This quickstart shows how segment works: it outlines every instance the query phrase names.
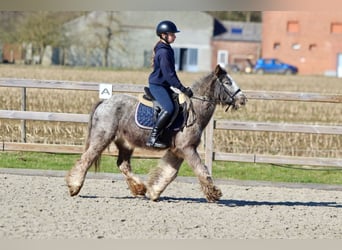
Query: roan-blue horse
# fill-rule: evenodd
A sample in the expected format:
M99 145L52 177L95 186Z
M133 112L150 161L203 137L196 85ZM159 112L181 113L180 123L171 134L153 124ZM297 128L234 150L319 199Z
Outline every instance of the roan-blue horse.
M158 200L161 194L176 177L183 160L187 162L198 178L202 190L208 203L218 201L222 195L221 189L214 185L212 177L206 165L202 161L197 151L197 147L200 143L202 133L213 115L217 105L231 107L236 110L242 105L246 105L247 99L239 87L224 69L217 65L214 71L208 74L191 85L194 96L191 100L194 114L196 118L191 126L185 127L172 135L170 147L166 149L157 167L152 170L145 183L136 175L132 171L130 160L135 147L157 150L153 148L147 148L145 145L151 130L140 128L135 121L135 111L139 102L138 97L122 94L114 95L109 99L100 101L95 105L90 117L88 135L84 153L66 175L66 182L71 196L77 195L82 188L88 169L94 164L98 168L101 154L111 142L114 142L118 150L117 165L125 177L126 181L133 196L144 196L154 201Z

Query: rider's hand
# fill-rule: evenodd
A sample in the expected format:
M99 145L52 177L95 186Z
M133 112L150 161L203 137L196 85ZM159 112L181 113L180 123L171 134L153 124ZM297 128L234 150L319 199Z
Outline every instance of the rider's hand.
M190 98L193 96L193 93L190 87L187 87L183 93Z

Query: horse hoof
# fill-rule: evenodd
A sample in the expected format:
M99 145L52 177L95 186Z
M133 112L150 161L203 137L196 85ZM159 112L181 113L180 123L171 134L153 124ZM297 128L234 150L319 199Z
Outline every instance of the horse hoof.
M145 184L136 179L131 178L127 178L126 181L132 194L134 197L141 196L145 196L146 190L147 190Z
M84 181L84 173L80 178L78 172L71 170L70 170L65 177L65 179L67 186L68 187L70 196L74 196L78 194L80 191L83 185Z
M145 195L146 197L147 198L152 201L157 202L159 199L159 195L155 194L156 193L151 194L153 193L149 190L150 191L147 191Z
M71 197L76 195L80 192L81 188L81 186L68 186L69 190L69 193Z
M222 194L221 190L217 187L215 186L211 186L208 190L208 192L206 194L206 199L209 203L213 203L219 201L222 195Z
M146 189L145 185L141 184L139 185L134 185L132 188L130 185L131 192L133 195L134 196L145 196L146 190Z

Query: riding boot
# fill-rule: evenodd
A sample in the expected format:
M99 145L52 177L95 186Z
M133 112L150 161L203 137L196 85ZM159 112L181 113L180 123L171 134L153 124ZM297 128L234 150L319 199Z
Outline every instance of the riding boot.
M149 138L146 144L146 145L150 147L161 148L166 148L169 146L164 143L158 140L158 138L164 128L168 123L171 116L167 111L163 110L160 114L152 130Z

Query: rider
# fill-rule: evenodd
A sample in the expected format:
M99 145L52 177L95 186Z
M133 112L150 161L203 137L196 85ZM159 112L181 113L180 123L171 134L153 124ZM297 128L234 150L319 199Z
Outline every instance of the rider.
M193 94L192 90L188 87L183 86L176 73L175 66L174 52L170 44L174 42L176 38L175 32L176 33L180 32L173 22L166 20L159 23L156 28L156 33L160 39L155 46L153 50L152 62L153 70L149 77L149 88L152 95L158 102L162 108L162 109L152 130L149 138L146 144L147 146L159 148L166 148L167 145L158 140L158 136L168 123L175 109L171 96L173 91L170 87L174 87L178 89L186 95L191 98Z

